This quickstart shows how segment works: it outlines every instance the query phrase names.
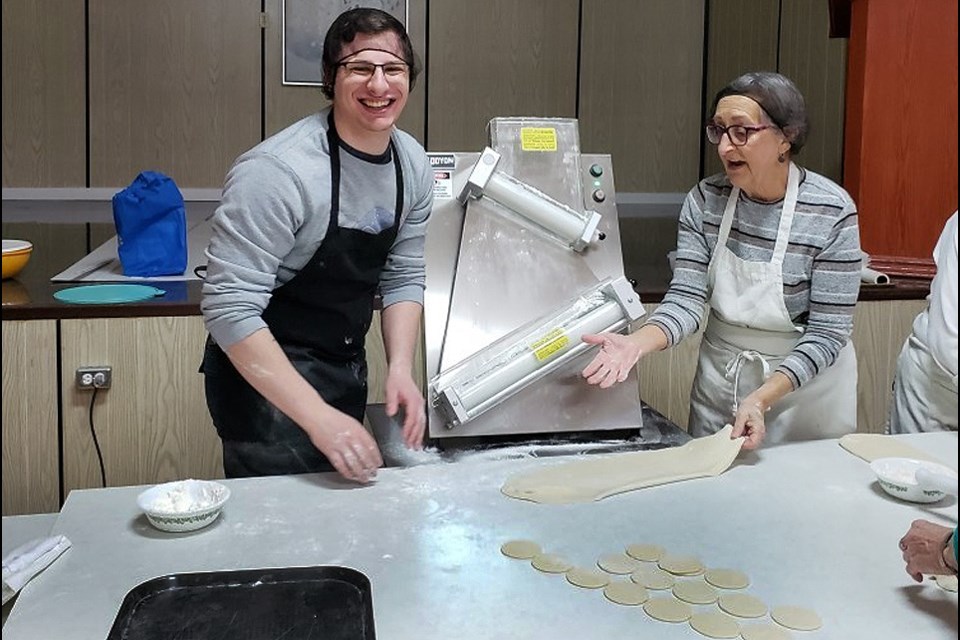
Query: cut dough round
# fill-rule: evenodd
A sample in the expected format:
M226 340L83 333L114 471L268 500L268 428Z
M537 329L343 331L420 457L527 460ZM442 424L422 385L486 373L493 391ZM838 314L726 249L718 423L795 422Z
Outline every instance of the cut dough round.
M504 543L501 547L501 552L506 556L517 559L531 559L542 553L540 546L535 542L528 540L521 540L511 540Z
M659 559L658 567L675 575L698 575L704 572L704 565L697 557L693 556L665 555Z
M670 589L674 585L675 581L674 577L670 574L658 568L641 568L631 574L631 579L634 583L639 584L649 589L660 590Z
M693 604L714 604L718 599L719 595L716 589L704 582L698 579L677 582L673 587L672 592L674 596L683 601Z
M621 553L615 554L608 554L599 558L597 565L606 572L620 575L629 574L638 569L640 565L638 561L628 555Z
M631 544L626 547L626 553L630 556L638 560L646 562L657 562L665 553L664 547L652 544Z
M563 558L554 554L538 554L532 559L531 564L534 568L547 573L564 573L572 568L572 564L567 561Z
M822 622L819 616L812 610L800 607L792 606L777 606L771 610L771 618L776 622L787 628L803 631L810 631L818 629L822 626Z
M612 582L604 588L604 595L614 603L633 606L642 604L649 599L648 591L641 585L625 581L619 581L617 582Z
M724 611L733 615L746 618L756 618L764 616L767 612L768 608L762 601L755 597L747 594L737 593L729 593L720 595L718 602L718 606Z
M749 578L745 573L732 569L718 568L713 569L709 569L705 572L704 577L707 582L719 588L728 589L741 589L746 588L749 584Z
M958 577L955 575L938 575L933 577L939 587L947 591L954 592L958 592Z
M606 586L610 581L609 575L597 569L589 568L573 567L566 572L566 579L572 584L580 587L594 589Z
M743 640L791 640L792 637L790 633L778 626L770 624L750 624L741 627L741 636Z
M660 621L676 623L684 622L690 619L693 613L692 608L687 603L681 602L671 597L661 597L649 600L643 605L644 611L651 617Z
M740 627L737 621L725 614L718 612L712 612L710 613L699 613L692 615L689 621L691 627L703 635L712 638L719 638L726 639L737 638L740 634Z

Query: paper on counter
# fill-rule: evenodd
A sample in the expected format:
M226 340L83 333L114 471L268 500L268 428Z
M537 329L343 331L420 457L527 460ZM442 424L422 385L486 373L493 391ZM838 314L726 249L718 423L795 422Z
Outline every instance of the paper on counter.
M2 600L4 604L20 591L29 581L54 561L71 546L71 542L63 535L58 535L45 538L38 538L16 548L4 557L2 563L2 576L3 580L2 595Z

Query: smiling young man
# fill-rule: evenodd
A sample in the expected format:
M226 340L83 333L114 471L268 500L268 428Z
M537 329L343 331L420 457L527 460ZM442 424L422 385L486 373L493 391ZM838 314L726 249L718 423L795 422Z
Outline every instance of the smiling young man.
M403 438L410 448L421 446L425 423L424 399L411 374L424 292L424 237L432 202L433 175L421 144L395 127L417 75L412 46L403 25L388 13L363 7L340 14L326 34L323 56L324 93L333 105L288 127L239 157L227 175L221 204L214 218L202 304L208 338L203 363L208 407L223 444L224 469L227 477L291 474L334 470L357 482L371 481L382 461L376 442L362 426L367 394L364 339L371 322L375 294L381 295L383 309L381 323L388 364L385 386L388 415L403 409Z

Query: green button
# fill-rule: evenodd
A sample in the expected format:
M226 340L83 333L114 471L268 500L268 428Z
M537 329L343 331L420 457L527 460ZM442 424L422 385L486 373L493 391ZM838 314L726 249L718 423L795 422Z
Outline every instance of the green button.
M603 173L603 167L598 164L592 164L589 169L590 174L595 177L600 177Z

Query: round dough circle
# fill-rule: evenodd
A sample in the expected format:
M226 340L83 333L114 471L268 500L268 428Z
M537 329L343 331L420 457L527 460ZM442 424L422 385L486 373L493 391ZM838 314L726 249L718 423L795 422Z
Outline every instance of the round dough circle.
M776 622L787 628L802 631L812 631L818 629L822 626L822 621L818 615L812 610L800 607L792 606L777 606L771 610L771 618Z
M660 568L675 575L682 575L686 576L693 575L698 575L704 572L704 567L701 561L695 556L681 556L667 555L660 558L658 565Z
M690 619L693 613L692 608L687 603L681 602L671 597L661 597L648 600L643 606L644 611L651 617L660 621L676 623L684 622Z
M597 565L602 569L608 573L622 575L631 573L639 568L639 562L625 553L618 553L616 554L608 554L599 558Z
M606 586L610 581L609 575L597 569L589 568L573 567L566 572L566 579L573 585L585 588L594 589Z
M501 553L508 557L516 559L531 559L542 553L540 546L535 542L528 540L511 540L504 543L501 547Z
M664 548L658 545L650 544L631 544L626 547L626 553L630 556L638 560L646 562L656 562L663 556L665 552Z
M546 573L564 573L572 568L572 564L567 561L563 558L554 554L537 554L531 561L531 565L535 568Z
M692 628L706 637L727 639L736 638L740 635L740 626L738 622L726 614L719 612L710 612L708 613L698 613L691 616L689 623Z
M958 577L955 575L938 575L933 577L938 586L944 590L957 593L958 589Z
M756 618L764 616L767 612L768 608L762 601L755 597L747 594L737 593L729 593L720 595L718 602L719 607L726 612L739 617L748 618Z
M741 627L741 636L743 640L791 640L792 636L785 630L780 627L770 624L755 624L745 625Z
M622 581L612 582L604 588L604 594L606 598L617 604L634 606L640 605L649 600L649 593L643 586L632 582Z
M670 574L658 568L641 568L631 574L631 580L635 583L639 584L649 589L660 590L670 589L675 583L674 577Z
M674 596L683 601L693 604L703 605L715 603L718 599L719 595L716 589L701 580L678 581L673 587L672 592Z
M709 569L705 572L704 577L707 582L719 588L726 589L741 589L746 588L749 584L749 578L745 573L732 569L716 568L714 569Z

